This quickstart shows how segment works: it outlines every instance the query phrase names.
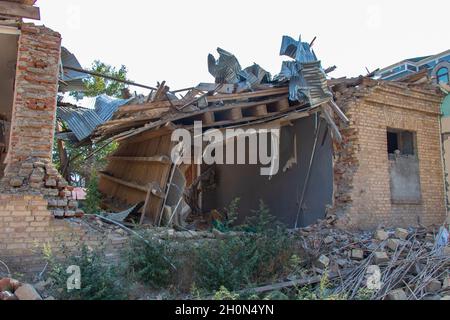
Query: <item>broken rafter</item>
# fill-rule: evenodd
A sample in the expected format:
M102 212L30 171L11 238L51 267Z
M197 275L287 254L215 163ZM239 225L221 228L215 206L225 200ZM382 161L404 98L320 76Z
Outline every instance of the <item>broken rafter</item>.
M119 82L133 86L140 87L147 89L153 90L157 90L159 89L153 87L141 84L136 83L131 81L125 80L95 72L82 69L74 67L66 66L64 66L64 69L70 70L82 73L89 74L89 75L103 78L114 81Z
M160 163L166 164L170 164L171 162L170 158L168 156L164 156L144 157L129 157L115 156L111 156L107 159L114 161L136 162Z

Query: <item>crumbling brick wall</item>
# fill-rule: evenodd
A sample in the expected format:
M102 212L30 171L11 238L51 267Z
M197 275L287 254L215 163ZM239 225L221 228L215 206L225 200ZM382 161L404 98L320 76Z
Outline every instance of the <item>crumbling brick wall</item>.
M127 237L114 237L95 230L91 228L81 220L76 219L68 220L55 219L47 207L47 201L41 195L5 194L0 194L0 259L5 262L13 272L31 273L43 270L45 265L44 256L44 247L49 245L56 257L61 253L61 249L70 250L84 244L93 248L105 245L107 251L111 254L116 254L127 242Z
M123 245L120 241L113 243L101 232L92 231L82 220L75 219L80 213L77 202L72 200L70 188L52 164L52 151L54 139L59 74L61 39L59 34L43 26L36 26L32 24L22 24L19 44L15 84L13 112L5 174L0 183L0 259L7 262L14 271L29 272L36 268L42 270L43 264L43 249L46 244L57 250L64 246L69 249L83 243L93 246L103 243L111 245Z
M32 24L21 24L18 48L18 52L11 126L5 173L0 185L0 193L41 194L48 200L54 215L61 218L76 216L78 208L76 202L71 201L71 192L67 188L67 183L59 174L52 164L52 153L56 120L56 113L61 51L61 35L43 26L36 26Z
M373 228L381 225L396 226L443 224L446 216L444 186L444 175L442 166L440 128L439 124L441 95L430 91L410 88L394 83L370 81L357 87L347 88L336 93L338 104L342 106L350 120L350 125L346 128L342 128L344 145L335 144L335 199L334 210L340 218L340 225L347 227ZM416 204L397 204L392 201L387 140L387 128L411 131L416 134L421 192L421 202Z
M61 44L61 35L43 26L35 26L31 24L22 24L19 43L15 85L14 103L8 154L6 161L8 165L6 172L16 171L16 164L32 156L40 160L51 160L56 117L56 101L58 89L58 79Z

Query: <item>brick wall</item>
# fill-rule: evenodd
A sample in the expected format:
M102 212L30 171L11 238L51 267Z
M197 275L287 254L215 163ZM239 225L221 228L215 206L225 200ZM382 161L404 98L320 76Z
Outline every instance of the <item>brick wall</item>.
M56 102L58 86L61 38L59 34L45 27L31 24L22 24L19 41L18 58L16 73L13 112L10 137L5 174L0 183L0 260L5 261L14 272L24 272L41 271L45 264L43 260L43 247L48 244L57 252L63 245L69 249L84 243L93 247L103 242L113 249L121 247L127 239L108 239L109 235L94 230L82 220L73 218L83 214L78 209L78 204L71 199L70 188L52 164L52 154L56 117Z
M441 152L441 142L439 121L441 96L433 92L408 88L394 83L380 82L349 89L337 93L338 103L345 111L351 122L349 127L343 129L344 145L336 145L335 172L335 205L334 210L341 218L341 226L371 228L381 225L392 226L401 226L416 225L420 222L425 225L442 224L446 217L443 170ZM420 204L394 204L391 199L389 163L387 148L387 128L406 130L416 132L422 200Z
M48 202L41 195L14 195L0 194L0 259L8 264L12 272L30 273L42 270L45 264L43 252L44 246L50 246L57 256L63 248L70 250L85 244L94 248L104 244L109 254L116 254L127 242L127 237L113 237L109 234L95 230L82 220L77 219L67 220L56 219L47 208Z
M11 124L11 132L7 160L8 166L6 171L15 171L14 165L30 157L34 157L43 160L51 160L52 149L56 117L56 101L58 89L58 78L61 42L61 35L43 26L35 26L31 24L22 24L19 42L15 86L13 113Z

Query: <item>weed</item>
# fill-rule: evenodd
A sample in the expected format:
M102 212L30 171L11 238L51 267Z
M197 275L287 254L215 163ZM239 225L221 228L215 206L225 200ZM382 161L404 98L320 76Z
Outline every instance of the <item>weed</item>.
M101 250L93 251L88 249L87 245L82 245L78 253L70 253L63 249L63 253L65 256L64 263L59 262L48 244L44 249L44 257L48 263L49 267L49 278L53 284L52 287L53 294L61 300L117 300L126 299L126 287L120 279L120 272L117 267L113 267L105 258L104 252ZM67 285L70 276L67 272L69 266L76 266L80 268L81 284L80 289L69 289Z

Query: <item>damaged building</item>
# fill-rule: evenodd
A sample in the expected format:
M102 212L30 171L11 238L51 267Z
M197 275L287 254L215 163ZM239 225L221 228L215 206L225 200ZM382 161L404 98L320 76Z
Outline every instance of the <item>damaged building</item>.
M363 77L355 79L335 79L327 81L320 63L307 43L284 36L280 53L293 59L283 63L281 73L273 78L257 65L242 70L237 59L231 53L219 48L219 60L210 55L208 59L209 71L216 79L216 84L201 84L179 99L165 97L143 104L120 107L113 120L98 128L96 134L103 139L113 138L121 144L118 150L111 158L107 169L101 174L100 189L105 196L105 208L120 210L140 202L143 207L140 221L158 225L173 221L180 214L184 220L188 212L195 214L202 213L205 220L215 211L222 211L235 199L239 199L239 207L244 217L252 214L262 200L276 217L291 228L306 226L331 216L338 219L341 226L351 228L371 228L383 225L441 224L446 218L446 203L439 128L441 92L430 83L391 82ZM177 166L169 160L175 144L171 140L171 133L178 128L193 128L195 121L202 121L205 129L215 128L224 132L227 128L256 129L278 128L281 132L278 144L280 169L277 174L267 177L260 174L261 166L253 164L228 164ZM180 187L185 191L173 196L173 176L179 176L175 189ZM170 91L159 87L159 92Z
M57 93L78 89L84 73L75 71L81 68L68 51L61 49L61 36L47 27L22 22L22 18L39 19L39 10L32 0L1 1L8 4L0 7L0 42L5 49L0 54L0 156L0 248L2 255L19 264L36 257L36 249L48 244L74 246L80 241L98 244L103 235L86 230L79 219L83 214L72 195L72 188L51 163L56 119L68 122L71 131L60 133L59 139L80 142L91 140L101 148L113 142L118 142L118 148L108 159L108 166L100 174L99 186L105 211L122 213L122 219L154 226L177 226L183 228L210 228L213 219L223 219L223 211L233 200L238 199L241 222L259 207L261 200L267 205L271 213L290 228L304 227L323 219L335 220L342 228L371 228L383 225L441 224L446 218L446 203L440 127L440 109L443 93L427 82L387 81L362 77L355 79L329 79L310 43L284 36L279 53L286 58L279 74L273 77L259 65L242 68L237 58L230 52L218 48L219 57L208 56L208 69L215 81L184 90L171 90L163 81L144 99L113 101L101 96L93 109L81 109L61 103L57 112ZM212 129L222 133L229 129L243 129L248 133L217 141L225 147L233 142L262 140L258 130L279 130L278 138L267 144L279 150L276 171L263 176L260 171L268 166L250 163L236 164L184 164L174 160L173 151L179 144L171 138L176 129L187 129L194 135L195 124L201 120L203 134ZM114 237L112 244L119 246L126 240ZM65 61L76 68L64 69ZM247 149L245 158L251 158L251 150Z

